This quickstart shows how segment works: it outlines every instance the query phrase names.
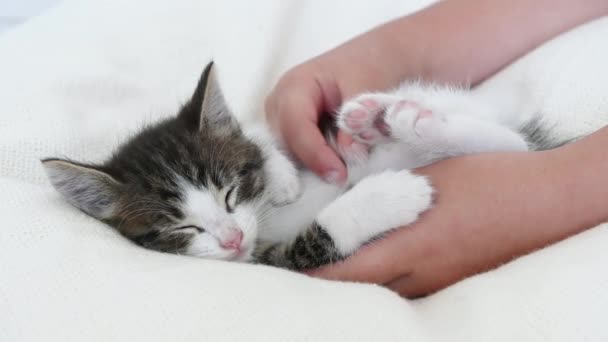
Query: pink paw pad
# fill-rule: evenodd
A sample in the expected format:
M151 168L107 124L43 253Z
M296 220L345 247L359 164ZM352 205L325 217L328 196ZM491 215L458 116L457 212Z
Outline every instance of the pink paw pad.
M346 125L350 128L354 130L359 130L363 128L364 122L368 115L363 109L358 109L349 113L348 117L346 119Z
M346 111L341 118L343 127L358 141L368 146L377 144L391 135L390 128L386 121L387 110L397 102L390 98L380 95L369 95L358 99L349 105L352 109Z
M374 121L374 127L384 136L389 136L390 134L390 129L389 125L385 121L383 116L378 116Z
M414 122L414 124L415 126L417 122L418 123L419 120L432 117L433 116L433 112L430 110L421 110L418 114Z
M375 110L379 108L377 107L380 107L378 102L376 100L370 99L363 99L365 100L361 100L359 103L365 107L369 110Z
M377 137L377 133L376 135L373 131L366 130L368 131L363 131L357 135L360 137L360 138L366 141L372 141Z
M409 109L420 110L420 106L415 102L405 100L403 101L399 101L395 107L395 111L398 112L402 110Z

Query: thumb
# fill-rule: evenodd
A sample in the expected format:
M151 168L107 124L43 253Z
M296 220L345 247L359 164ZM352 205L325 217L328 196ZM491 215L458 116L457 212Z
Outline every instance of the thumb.
M383 238L373 243L367 245L363 247L353 255L341 262L329 265L307 272L307 274L311 276L329 280L337 280L381 284L385 284L408 274L411 267L410 248L412 244L409 228L401 228L388 234Z
M318 125L319 114L315 105L304 98L296 97L292 97L289 102L285 102L279 109L282 119L278 127L282 133L283 140L294 156L315 173L330 183L343 184L346 179L346 169L344 165L333 149L328 145L326 140L320 131Z

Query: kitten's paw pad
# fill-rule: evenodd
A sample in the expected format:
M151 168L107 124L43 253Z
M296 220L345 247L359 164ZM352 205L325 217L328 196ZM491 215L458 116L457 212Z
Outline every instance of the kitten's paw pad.
M276 173L274 176L282 179L274 179L273 182L274 186L271 186L269 190L270 192L270 198L272 205L277 207L286 205L291 203L295 201L299 197L301 189L299 179L296 174L285 173L281 174Z
M446 123L446 116L431 110L423 106L417 102L404 100L397 103L388 109L385 117L386 125L392 127L391 134L393 138L399 139L405 141L409 141L414 137L417 139L438 136Z
M390 130L384 119L387 108L400 100L392 95L380 94L364 94L350 101L347 101L338 112L338 126L359 141L366 144L371 145L378 143L390 136Z
M443 115L434 112L430 110L423 109L418 112L413 124L413 128L417 135L422 138L434 136L442 130L447 122L446 117Z

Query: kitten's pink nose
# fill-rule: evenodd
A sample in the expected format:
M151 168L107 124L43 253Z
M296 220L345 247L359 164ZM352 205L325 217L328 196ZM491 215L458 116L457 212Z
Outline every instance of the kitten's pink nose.
M240 230L235 230L235 232L234 233L229 235L229 237L220 243L221 247L227 249L234 249L238 251L240 250L243 237L243 232Z

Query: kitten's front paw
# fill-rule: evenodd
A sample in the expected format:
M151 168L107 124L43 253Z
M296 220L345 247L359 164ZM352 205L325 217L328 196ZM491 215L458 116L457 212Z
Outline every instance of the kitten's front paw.
M389 109L385 118L386 125L392 128L391 133L392 137L401 141L412 142L412 140L425 140L440 137L447 122L445 115L427 108L414 101L403 100L397 103Z
M344 103L338 112L337 119L338 127L353 136L356 140L369 145L373 145L381 142L390 136L390 129L385 120L388 108L401 100L396 96L385 94L375 94L364 94Z
M298 175L298 171L294 165L283 155L276 150L266 164L267 183L266 187L269 198L271 202L274 206L282 206L294 202L298 197L300 193L300 181Z
M389 170L369 176L358 183L340 197L323 209L317 218L317 223L325 229L342 255L347 256L351 254L363 244L393 229L409 225L417 219L421 213L431 207L432 203L433 189L429 181L424 177L416 175L406 170L396 171Z
M409 141L435 137L440 135L446 122L446 116L429 109L415 101L407 100L394 95L384 94L363 94L353 100L346 102L338 112L338 126L359 141L369 145L377 144L390 139L395 139L403 141Z
M271 203L275 206L283 206L291 203L295 201L298 197L300 193L300 184L299 179L296 174L284 173L275 173L275 177L280 178L273 180L274 185L270 187L270 195Z

